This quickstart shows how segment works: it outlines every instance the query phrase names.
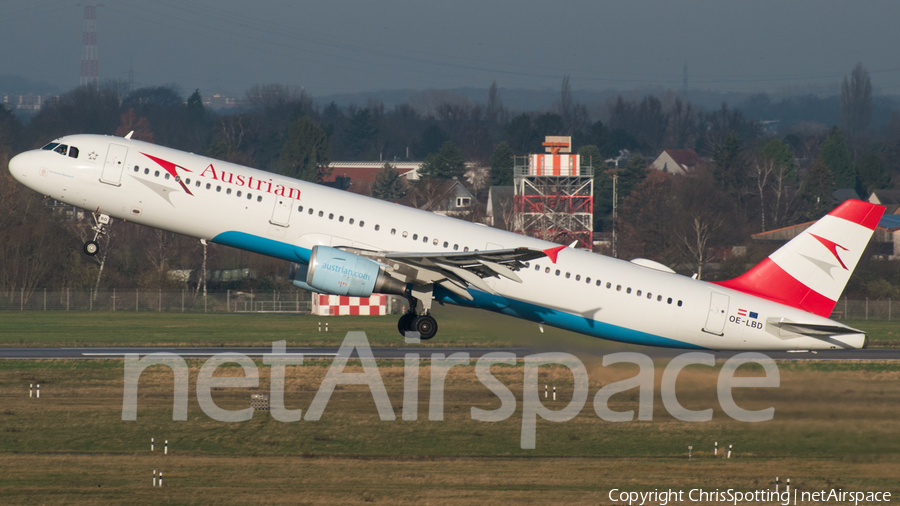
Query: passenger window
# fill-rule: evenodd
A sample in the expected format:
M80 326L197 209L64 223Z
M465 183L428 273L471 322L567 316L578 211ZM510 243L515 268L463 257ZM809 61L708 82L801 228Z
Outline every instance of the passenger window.
M562 273L561 272L558 268L555 272L555 275L558 276Z
M433 245L437 246L439 241L437 240L439 239L434 239L433 241Z
M349 224L352 225L354 224L355 220L352 218L349 219Z
M672 298L668 298L667 301L668 304L672 304L673 300Z
M549 274L551 270L550 267L546 267L544 272Z
M458 251L458 244L454 244L453 248L455 252L457 249Z
M570 274L568 271L565 276L568 280L569 279L571 275Z
M391 235L396 235L396 229L392 228L391 231Z
M617 285L616 289L617 291L621 291L622 287L621 285Z
M302 212L304 208L305 207L301 205L301 206L298 207L298 212Z
M207 190L211 189L211 184L209 183L206 184L206 188Z
M641 290L637 290L636 294L639 298L642 295L642 291Z
M682 306L682 302L680 299L677 303L677 306L680 307Z
M229 187L226 191L226 194L229 195L232 193L232 189L230 188Z
M462 251L467 252L469 251L469 248L468 247L464 247L464 250Z
M381 230L380 229L380 225L376 224L374 228L377 231Z
M217 186L216 189L217 192L221 192L221 186ZM302 211L302 208L301 209Z
M344 220L344 216L339 216L339 222L343 222Z
M334 218L334 214L333 213L329 213L329 219L333 219Z
M536 264L535 266L535 270L538 271L540 270L540 268L539 264Z
M408 236L408 232L406 231L405 230L402 234L402 237L405 238Z
M323 211L319 211L318 214L319 217L323 217L324 216L324 212Z
M606 288L609 289L611 289L611 283L609 282L606 283Z
M201 186L201 181L197 180L195 184L195 187L200 188Z
M365 223L365 222L361 220L359 223L360 228L361 227L364 227Z
M74 158L78 158L79 152L78 148L74 147L70 147L69 151L68 156Z
M154 172L154 177L159 177L160 173L158 170ZM198 185L199 187L199 182Z
M190 177L189 179L188 177L185 181L186 185L190 185L191 183Z
M417 234L413 234L412 239L412 240L416 240L418 239L418 235Z
M135 165L134 168L134 172L139 172L139 166Z
M423 236L423 243L427 243L428 242L428 238L427 236Z
M236 193L237 198L242 196L242 192L243 191L239 190Z
M247 199L250 200L252 199L252 194L248 193L247 195Z
M311 207L308 211L308 214L312 215L314 212L314 211Z
M657 301L661 301L660 302L662 301L662 296L660 295L657 296Z
M576 281L580 281L581 277L580 275L576 275Z
M648 292L647 295L648 300L652 299L652 293Z
M149 168L145 168L144 170L144 174L147 175L148 175L150 171Z
M171 176L170 175L168 172L164 174L164 179L169 180Z
M257 202L262 202L263 199L262 196L258 196L257 198Z
M629 294L632 292L631 286L626 289L626 293Z

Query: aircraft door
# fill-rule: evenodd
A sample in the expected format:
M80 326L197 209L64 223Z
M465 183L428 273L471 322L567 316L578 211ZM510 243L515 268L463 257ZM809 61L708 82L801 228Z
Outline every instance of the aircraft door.
M270 222L272 224L288 228L294 200L293 198L275 195L275 200L273 212Z
M721 293L712 292L707 321L702 331L720 336L724 335L724 326L726 322L729 303L729 296Z
M109 184L116 186L120 186L125 160L127 154L128 148L124 146L116 144L110 144L101 175L100 181Z

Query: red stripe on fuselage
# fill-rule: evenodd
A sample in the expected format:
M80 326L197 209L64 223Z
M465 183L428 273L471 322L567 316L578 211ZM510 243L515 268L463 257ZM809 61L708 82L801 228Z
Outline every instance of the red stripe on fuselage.
M769 258L767 258L743 275L731 280L711 283L727 288L775 302L804 310L825 317L830 316L836 302L813 290L789 274Z

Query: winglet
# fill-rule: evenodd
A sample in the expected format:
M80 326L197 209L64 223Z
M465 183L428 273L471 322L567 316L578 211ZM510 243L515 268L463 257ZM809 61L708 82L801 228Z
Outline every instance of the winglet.
M558 253L567 247L565 245L547 249L542 251L551 261L551 262L555 264L557 260Z

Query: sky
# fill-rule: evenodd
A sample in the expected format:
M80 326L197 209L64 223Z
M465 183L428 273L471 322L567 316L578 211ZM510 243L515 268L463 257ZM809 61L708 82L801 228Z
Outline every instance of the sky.
M291 0L102 0L97 17L100 79L127 79L132 67L135 87L175 83L183 90L239 96L252 85L270 83L301 86L314 96L382 90L473 87L486 88L495 80L500 88L559 89L562 77L569 74L573 90L664 88L681 90L684 65L688 67L689 88L731 92L771 92L835 86L860 62L869 70L876 93L900 94L900 29L900 1L779 0L653 1L416 0L373 1L331 0L312 2ZM65 91L79 84L84 0L0 0L0 74L47 82Z

